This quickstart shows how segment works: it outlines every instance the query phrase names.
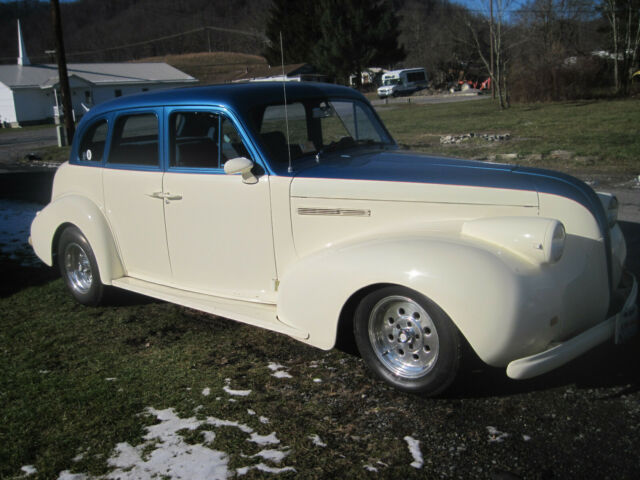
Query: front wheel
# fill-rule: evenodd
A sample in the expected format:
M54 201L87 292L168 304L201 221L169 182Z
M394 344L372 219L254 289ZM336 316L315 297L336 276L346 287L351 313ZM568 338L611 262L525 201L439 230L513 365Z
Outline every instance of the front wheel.
M75 227L68 227L61 234L58 247L58 261L60 272L72 296L81 304L92 306L100 305L104 296L104 287L100 280L98 266L93 252L88 242L80 230Z
M452 383L458 371L460 363L461 341L458 330L445 313L434 303L422 294L406 288L397 286L390 286L372 292L363 299L356 311L354 321L354 330L356 342L361 355L371 370L394 387L404 391L432 396L441 393Z

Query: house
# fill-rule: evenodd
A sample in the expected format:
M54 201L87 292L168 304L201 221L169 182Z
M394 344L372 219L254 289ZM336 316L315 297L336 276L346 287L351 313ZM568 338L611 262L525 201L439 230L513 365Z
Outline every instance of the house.
M73 111L77 119L92 106L113 98L129 94L164 88L186 86L197 82L196 79L165 63L71 63L67 65ZM47 64L31 64L28 58L18 22L19 54L17 64L7 65L0 65L0 126L17 126L50 121L61 103L57 65Z

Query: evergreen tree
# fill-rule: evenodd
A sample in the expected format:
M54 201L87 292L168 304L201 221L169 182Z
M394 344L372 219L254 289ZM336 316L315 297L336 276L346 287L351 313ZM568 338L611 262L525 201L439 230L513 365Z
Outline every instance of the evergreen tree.
M320 38L313 51L313 64L342 82L346 83L350 75L355 75L359 86L361 72L368 66L388 66L403 60L406 55L403 47L398 45L399 23L391 3L387 0L321 0L318 5L321 12L320 23Z
M280 33L282 33L285 64L298 63L311 63L313 49L320 37L320 33L317 20L320 14L317 1L311 0L274 0L269 11L269 16L266 26L266 35L270 42L263 53L270 65L276 65L281 64Z

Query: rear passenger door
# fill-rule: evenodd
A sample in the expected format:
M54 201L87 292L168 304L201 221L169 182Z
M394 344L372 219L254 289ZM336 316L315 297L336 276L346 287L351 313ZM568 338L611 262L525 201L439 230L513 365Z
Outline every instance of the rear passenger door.
M223 111L192 108L167 108L167 127L169 143L167 147L168 166L164 178L164 193L169 196L165 202L166 233L175 287L209 294L246 300L273 301L273 282L276 277L272 234L268 175L258 175L259 181L254 184L245 184L240 175L225 175L223 166L226 161L232 158L243 156L255 161L251 146L231 117Z
M164 217L164 197L162 185L163 169L161 153L164 147L163 138L160 134L163 121L162 108L153 109L149 108L118 112L112 120L113 124L103 176L106 215L110 223L128 276L157 283L169 283L172 279L166 240Z

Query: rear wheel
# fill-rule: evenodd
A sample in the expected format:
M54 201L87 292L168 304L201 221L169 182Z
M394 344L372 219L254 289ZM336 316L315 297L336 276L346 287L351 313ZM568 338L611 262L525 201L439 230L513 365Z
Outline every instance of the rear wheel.
M79 303L92 306L100 304L104 296L104 287L100 280L98 266L93 252L88 242L80 230L75 227L68 227L61 234L58 247L58 261L60 272L71 294Z
M356 311L354 322L354 332L359 351L369 368L388 383L401 390L429 395L437 395L446 389L454 379L459 369L461 345L460 335L456 327L442 310L425 296L404 287L392 286L372 292L363 299Z

